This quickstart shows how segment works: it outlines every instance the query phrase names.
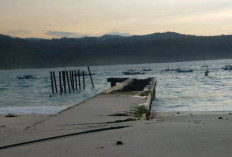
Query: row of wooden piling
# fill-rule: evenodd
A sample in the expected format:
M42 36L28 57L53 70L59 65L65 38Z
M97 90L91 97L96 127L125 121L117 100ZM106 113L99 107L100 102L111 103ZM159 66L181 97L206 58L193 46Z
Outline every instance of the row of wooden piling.
M82 71L82 85L81 82L81 71L79 70L67 70L63 71L59 71L58 73L59 77L59 91L60 95L65 94L69 92L69 93L76 92L83 89L84 91L85 87L85 73L86 72ZM56 75L54 71L50 71L50 75L51 85L52 93L58 93L57 81L56 80ZM89 67L88 66L88 70L92 85L93 88L94 86L94 85L91 72Z

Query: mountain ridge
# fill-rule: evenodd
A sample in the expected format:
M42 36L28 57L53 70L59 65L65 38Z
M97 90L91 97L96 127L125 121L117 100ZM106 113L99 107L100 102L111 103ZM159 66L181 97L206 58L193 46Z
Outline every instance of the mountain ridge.
M173 32L167 32L163 33L156 33L144 35L121 36L119 35L105 35L97 37L68 38L52 39L38 39L34 38L26 39L12 37L4 35L0 35L0 69L23 68L34 68L57 67L84 65L95 65L118 64L147 63L160 62L186 61L195 60L220 59L232 58L232 35L204 36L187 35Z

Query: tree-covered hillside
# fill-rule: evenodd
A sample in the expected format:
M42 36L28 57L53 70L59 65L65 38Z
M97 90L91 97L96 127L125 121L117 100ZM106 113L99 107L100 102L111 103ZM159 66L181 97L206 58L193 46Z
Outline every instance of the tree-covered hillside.
M17 68L25 68L56 67L82 65L93 65L116 64L143 63L156 62L164 62L183 61L194 60L217 59L232 58L232 35L212 36L200 36L186 35L170 32L165 33L158 33L147 35L125 37L114 35L106 35L99 37L69 38L53 39L48 40L42 39L34 40L27 39L13 38L8 36L0 35L0 69Z

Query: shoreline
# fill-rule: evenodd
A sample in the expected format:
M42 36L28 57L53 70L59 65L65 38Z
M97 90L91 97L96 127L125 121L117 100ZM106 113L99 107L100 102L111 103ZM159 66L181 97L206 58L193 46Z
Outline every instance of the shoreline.
M205 111L165 112L155 112L152 110L151 115L152 119L146 120L143 111L140 117L135 116L135 112L141 112L138 108L141 104L147 104L148 99L142 96L138 96L138 92L118 92L108 93L106 91L52 115L46 114L24 114L17 117L5 117L5 115L0 114L0 156L18 157L31 156L35 157L46 156L56 157L59 156L74 156L78 154L78 156L98 157L111 156L148 156L180 157L191 156L189 157L202 156L229 156L232 152L230 148L232 144L231 136L232 132L232 115L230 111L220 112Z

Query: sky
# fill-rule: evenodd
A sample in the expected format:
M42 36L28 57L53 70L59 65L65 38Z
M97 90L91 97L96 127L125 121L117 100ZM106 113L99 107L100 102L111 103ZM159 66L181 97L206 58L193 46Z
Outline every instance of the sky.
M98 36L106 34L139 35L170 31L187 34L202 35L211 35L232 34L232 0L0 0L0 34L26 38L30 37L43 38L77 37L90 36Z

